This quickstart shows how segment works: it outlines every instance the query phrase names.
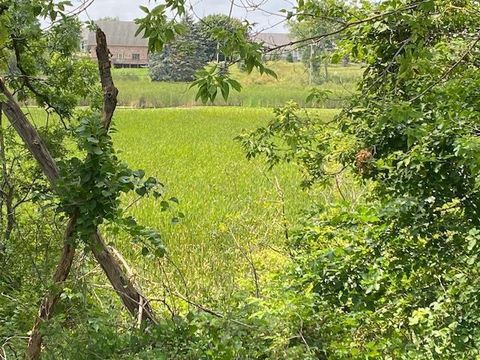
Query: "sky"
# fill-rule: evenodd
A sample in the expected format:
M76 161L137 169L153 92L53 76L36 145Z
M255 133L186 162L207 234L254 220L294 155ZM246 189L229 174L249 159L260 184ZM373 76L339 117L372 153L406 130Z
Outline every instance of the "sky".
M285 32L287 31L283 23L284 17L279 16L279 9L291 8L292 0L234 0L233 16L242 19L246 19L250 22L256 23L255 31L276 32ZM104 17L117 17L121 20L131 20L142 16L142 12L139 8L140 4L151 8L155 5L155 1L143 0L95 0L93 4L87 9L87 14L82 14L82 19L86 20L89 18L93 20ZM203 17L210 14L219 13L228 14L230 9L231 4L230 0L186 0L191 5L196 16ZM74 5L79 4L82 0L71 1ZM245 6L249 7L246 10Z

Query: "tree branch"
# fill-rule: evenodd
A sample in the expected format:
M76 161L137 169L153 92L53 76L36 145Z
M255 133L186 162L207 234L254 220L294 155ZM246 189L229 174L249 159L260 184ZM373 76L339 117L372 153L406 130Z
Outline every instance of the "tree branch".
M409 102L413 102L419 99L445 80L463 61L471 52L474 48L480 41L480 32L479 35L467 48L460 57L460 58L455 61L441 76L438 80L433 83L420 93L411 99L410 98Z
M109 52L105 33L97 26L96 35L97 44L96 51L99 71L104 97L102 119L102 123L105 129L108 131L115 110L117 105L117 98L119 91L114 85L111 70L110 52Z
M413 9L417 7L425 1L422 1L405 7L398 9L371 16L364 19L359 20L346 23L339 28L333 31L327 33L321 34L298 40L292 41L286 44L281 45L266 49L265 53L268 53L280 50L284 48L289 47L296 45L310 42L314 41L318 41L331 36L336 35L350 28L366 23L380 19L384 17L398 13L404 11Z
M53 109L58 115L63 124L63 116L60 110L49 100L48 96L42 93L36 89L33 85L31 81L32 77L28 75L27 71L24 68L22 64L22 59L21 54L20 45L16 37L12 36L11 39L16 61L16 66L20 72L22 81L25 86L39 99L50 109ZM66 127L64 123L64 127Z

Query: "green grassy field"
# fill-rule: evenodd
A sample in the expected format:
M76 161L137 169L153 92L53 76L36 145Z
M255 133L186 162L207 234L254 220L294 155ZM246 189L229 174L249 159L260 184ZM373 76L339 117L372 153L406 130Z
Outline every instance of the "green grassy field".
M330 98L320 105L325 108L339 108L355 93L356 81L361 77L362 69L358 64L345 67L336 65L329 68L329 80L317 85L310 85L305 67L302 63L274 62L268 65L278 73L278 80L267 76L262 76L256 73L248 75L235 67L231 68L232 76L243 84L243 89L240 93L232 92L230 98L226 103L223 99L216 100L216 105L222 106L269 107L280 106L289 100L294 100L303 106L311 88L315 86L331 91ZM179 83L151 82L148 73L148 69L114 69L114 79L120 91L119 102L121 106L146 108L173 107L203 105L195 100L196 89L189 89L189 83Z
M179 273L171 263L158 262L142 258L139 254L140 247L132 246L129 241L120 241L115 244L132 262L146 267L142 273L148 273L150 280L160 282L171 280L179 286L186 280L188 292L202 297L202 301L211 300L217 302L237 291L240 285L245 289L253 289L250 259L257 265L259 274L281 264L283 257L277 250L281 250L284 239L282 207L283 200L288 221L310 202L309 193L297 191L300 179L297 169L292 166L284 166L269 172L262 161L247 161L240 146L233 138L244 129L253 129L265 123L272 115L272 110L253 108L197 107L186 109L174 109L118 110L115 117L115 124L118 131L114 136L114 142L117 149L121 150L121 157L134 168L142 168L150 175L155 176L167 186L167 197L176 196L180 201L178 208L170 212L161 212L159 201L151 199L133 205L130 212L144 223L159 229L163 235L171 258L183 275L179 277ZM185 214L184 220L174 226L170 220L178 210ZM332 110L321 110L327 120L336 113ZM262 260L267 254L273 263L266 263ZM156 287L149 283L149 289L153 291ZM131 199L124 199L127 204Z
M193 106L194 89L189 91L186 83L157 83L149 81L147 69L114 69L115 82L120 89L119 105L136 107L169 107L161 109L132 109L118 108L115 117L115 125L118 130L114 135L115 146L132 168L143 169L166 185L168 197L177 197L181 203L170 212L161 212L160 201L149 199L131 206L129 211L143 223L160 230L169 251L169 261L152 261L141 256L141 245L132 245L129 238L115 238L115 244L132 264L141 264L146 268L137 270L149 276L144 287L155 297L162 286L155 287L155 282L187 285L182 290L216 304L238 292L239 287L253 291L252 261L258 273L271 274L274 266L281 266L286 257L282 252L285 235L285 216L288 226L311 201L311 194L299 191L300 173L293 165L279 167L270 172L261 160L247 161L239 143L233 140L244 129L252 130L266 123L273 115L272 106L280 106L292 98L302 104L310 89L303 64L278 62L271 65L279 75L279 79L256 75L248 76L235 68L233 74L244 86L243 92L232 97L224 106ZM362 70L358 66L344 67L339 66L330 68L331 81L321 86L332 91L332 108L340 104L333 99L336 89L346 100ZM322 113L327 121L339 111L335 109L314 109ZM171 219L181 212L186 216L180 223L172 224ZM40 114L39 109L31 108L33 118ZM125 198L125 204L131 203L135 198Z

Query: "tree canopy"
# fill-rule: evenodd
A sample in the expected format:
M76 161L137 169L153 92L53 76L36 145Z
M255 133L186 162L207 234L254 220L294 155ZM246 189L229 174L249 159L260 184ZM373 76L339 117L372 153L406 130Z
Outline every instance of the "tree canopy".
M199 30L206 42L208 60L211 61L222 62L226 60L225 56L221 51L224 45L222 38L230 36L238 32L243 32L245 36L248 36L248 29L244 26L240 20L223 14L211 14L199 20Z

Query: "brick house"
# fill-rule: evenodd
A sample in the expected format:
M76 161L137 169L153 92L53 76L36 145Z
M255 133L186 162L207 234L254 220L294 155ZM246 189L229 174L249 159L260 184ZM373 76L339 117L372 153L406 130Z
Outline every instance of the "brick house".
M140 34L137 38L135 34L138 28L134 22L129 21L105 20L101 20L96 22L100 28L104 31L107 37L108 46L112 57L111 59L112 63L115 67L144 67L148 66L148 39L143 39ZM95 33L84 28L82 35L81 46L82 51L89 54L91 58L96 59L96 54L95 50L96 44Z
M96 22L105 33L107 37L108 46L112 57L111 59L112 63L115 67L148 67L148 40L141 37L141 35L135 36L138 26L132 21L104 20L100 20ZM253 36L253 40L259 42L263 42L267 49L279 46L288 44L293 40L289 34L281 33L258 33ZM92 59L96 59L96 54L95 50L96 44L95 33L84 28L82 35L81 46L82 51L89 54ZM287 46L276 52L268 54L267 58L281 58L286 59L289 53L294 61L300 60L300 53L295 47Z

